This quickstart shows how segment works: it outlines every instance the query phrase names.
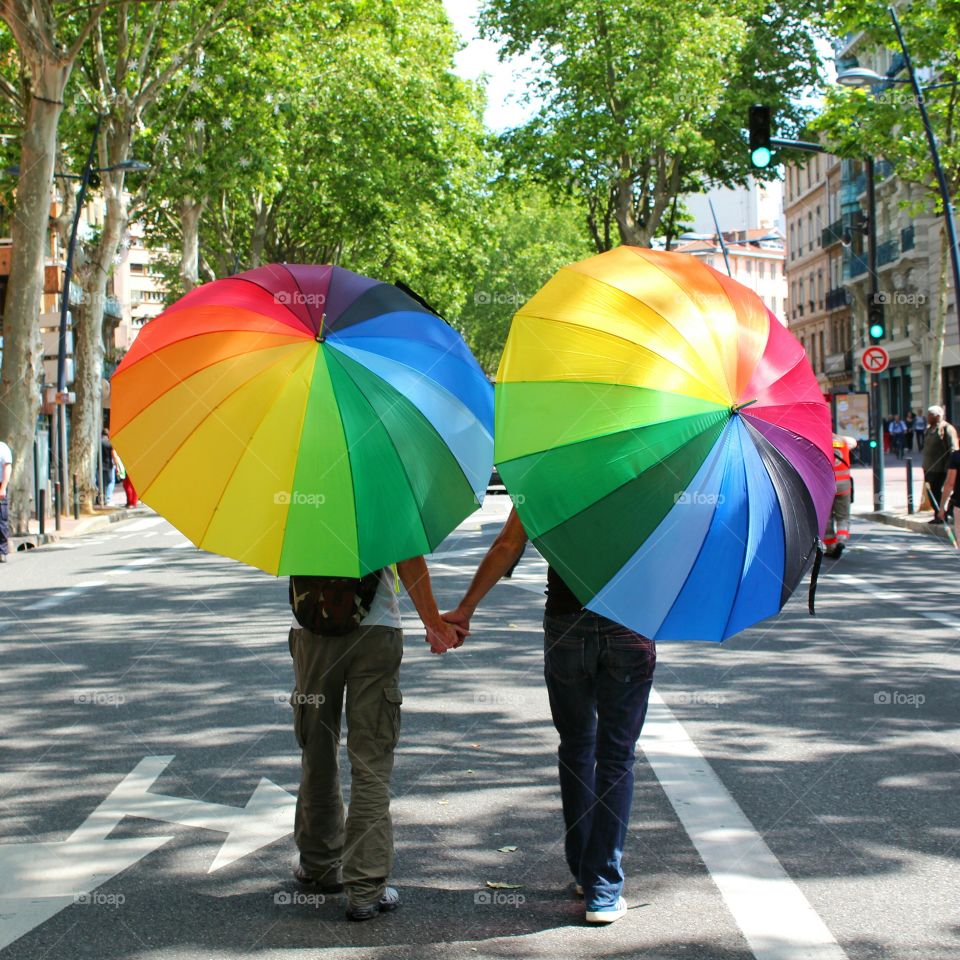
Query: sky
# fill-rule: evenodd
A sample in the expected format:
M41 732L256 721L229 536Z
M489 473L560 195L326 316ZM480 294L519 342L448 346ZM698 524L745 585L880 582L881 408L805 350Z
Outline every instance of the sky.
M487 104L484 121L491 130L501 130L517 126L532 116L535 108L520 101L526 86L519 72L532 68L533 62L529 57L516 58L505 63L498 62L496 43L478 38L475 22L481 4L480 0L443 0L445 9L455 28L467 45L456 56L456 67L458 74L465 78L476 79L487 74Z

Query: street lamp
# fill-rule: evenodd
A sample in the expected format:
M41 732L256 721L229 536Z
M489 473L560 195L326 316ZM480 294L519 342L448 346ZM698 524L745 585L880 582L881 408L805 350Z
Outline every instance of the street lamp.
M69 397L66 387L66 361L67 327L70 287L72 279L74 255L78 233L79 222L89 184L94 173L123 171L136 172L150 169L150 164L133 158L102 168L94 167L98 137L104 117L98 114L87 158L81 175L60 173L54 175L65 180L80 180L67 252L61 297L59 325L56 394L57 425L57 441L54 447L54 491L56 528L60 530L63 499L68 477L67 460L65 407ZM6 175L19 176L19 166L4 169Z
M889 10L910 79L900 79L883 76L869 68L857 67L838 72L837 83L849 87L860 87L891 83L904 83L912 85L926 136L942 202L953 275L954 299L958 322L960 328L960 250L952 200L940 157L938 141L931 125L924 96L924 92L948 86L953 86L953 82L920 86L903 34L900 22L895 7L891 6Z

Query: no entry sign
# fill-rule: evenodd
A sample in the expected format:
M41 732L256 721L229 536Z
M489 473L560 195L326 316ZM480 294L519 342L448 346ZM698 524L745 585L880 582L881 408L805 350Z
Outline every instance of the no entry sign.
M889 364L889 355L883 347L874 345L866 348L861 355L861 363L864 369L871 373L879 373L885 370Z

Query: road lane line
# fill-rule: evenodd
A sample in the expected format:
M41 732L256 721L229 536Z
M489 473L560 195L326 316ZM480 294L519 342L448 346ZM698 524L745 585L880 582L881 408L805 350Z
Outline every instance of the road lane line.
M651 692L648 716L639 742L663 789L757 960L846 960L846 954L721 781L688 734L655 690Z
M847 574L836 574L824 579L820 583L840 582L881 601L897 605L908 616L920 616L938 624L960 632L960 618L934 612L916 609L914 605L915 598L893 591L879 589L863 579Z
M68 589L44 598L43 599L25 607L25 611L40 611L48 609L56 605L65 600L70 599L88 590L105 585L105 581L99 580L79 583Z

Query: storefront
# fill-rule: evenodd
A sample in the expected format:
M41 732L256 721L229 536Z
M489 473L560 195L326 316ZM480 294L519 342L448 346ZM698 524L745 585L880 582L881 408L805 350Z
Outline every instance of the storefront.
M888 418L898 413L902 418L911 409L912 403L911 369L909 363L902 363L895 366L891 366L879 375L883 415Z
M946 418L950 423L957 424L960 420L960 366L943 367L942 374L942 385Z

